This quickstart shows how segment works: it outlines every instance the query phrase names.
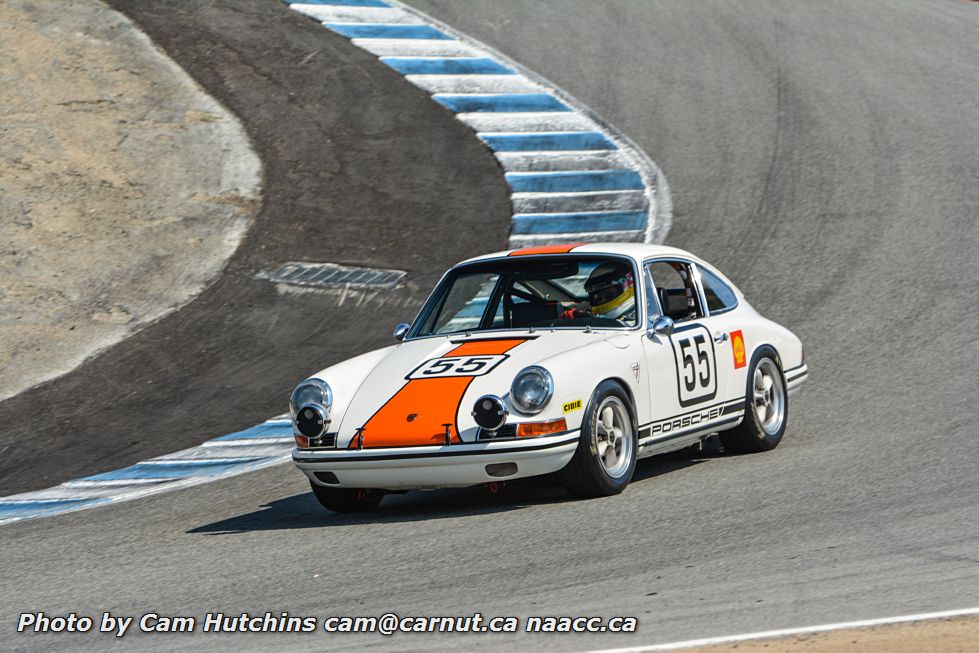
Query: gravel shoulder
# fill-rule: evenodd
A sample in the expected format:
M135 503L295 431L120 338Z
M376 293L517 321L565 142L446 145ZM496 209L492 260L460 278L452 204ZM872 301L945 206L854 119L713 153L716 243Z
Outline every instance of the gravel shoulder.
M13 0L0 4L0 266L0 400L72 370L88 358L190 301L219 274L254 220L260 201L261 165L240 122L191 79L124 16L96 0L50 3Z
M881 651L892 653L917 653L924 650L933 653L963 653L974 650L979 639L979 618L975 617L957 618L867 628L849 629L830 632L771 639L750 640L733 644L685 649L693 653L768 653L775 651L790 653L801 651L808 653L875 653Z

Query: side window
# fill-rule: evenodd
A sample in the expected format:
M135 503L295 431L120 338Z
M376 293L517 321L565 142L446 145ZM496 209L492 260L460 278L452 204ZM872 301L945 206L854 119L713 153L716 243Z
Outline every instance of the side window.
M677 261L657 261L647 264L647 273L651 275L659 305L662 309L663 314L678 322L703 317L704 313L700 305L690 266L685 263Z
M734 291L717 276L702 266L698 266L708 309L712 313L720 313L734 308L737 304L737 299Z
M663 315L660 305L657 299L656 292L653 284L651 266L647 265L644 269L644 286L647 303L647 315L651 320L656 317Z

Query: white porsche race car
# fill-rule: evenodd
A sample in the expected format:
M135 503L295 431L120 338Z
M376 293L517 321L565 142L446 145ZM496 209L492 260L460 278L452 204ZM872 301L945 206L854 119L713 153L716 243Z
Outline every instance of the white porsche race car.
M669 247L618 243L540 246L481 256L458 264L443 277L411 325L401 324L394 330L398 345L367 353L328 368L301 383L289 398L295 438L294 464L309 477L314 494L327 509L344 512L375 508L386 492L490 483L555 473L572 495L590 497L620 493L630 481L638 459L693 445L716 432L728 452L759 452L777 447L787 426L788 398L808 377L801 341L787 329L759 315L723 274L690 253Z

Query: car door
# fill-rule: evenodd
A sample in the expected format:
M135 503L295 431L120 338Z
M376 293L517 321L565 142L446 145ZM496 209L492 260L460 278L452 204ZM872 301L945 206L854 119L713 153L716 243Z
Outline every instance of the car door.
M647 439L647 447L666 443L683 444L689 439L696 439L706 430L723 421L728 382L728 371L723 358L719 357L712 327L707 318L704 302L696 280L696 269L692 262L677 258L662 258L644 262L644 274L648 288L650 323L657 316L663 315L673 320L673 331L668 335L649 332L644 342L650 384L651 422L640 429L640 440Z

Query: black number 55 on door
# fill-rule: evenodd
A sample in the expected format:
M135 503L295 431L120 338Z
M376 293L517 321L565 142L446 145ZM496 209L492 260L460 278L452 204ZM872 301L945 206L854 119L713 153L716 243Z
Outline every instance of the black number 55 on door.
M679 404L684 407L700 403L714 399L717 393L716 362L712 337L706 327L697 324L676 328L670 338L674 353L677 373Z

